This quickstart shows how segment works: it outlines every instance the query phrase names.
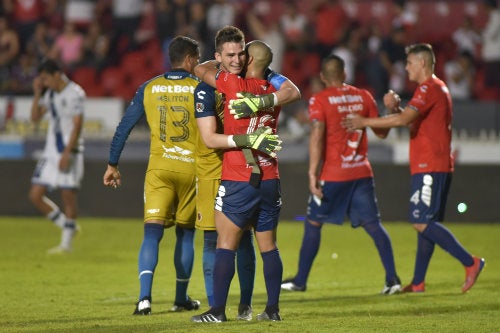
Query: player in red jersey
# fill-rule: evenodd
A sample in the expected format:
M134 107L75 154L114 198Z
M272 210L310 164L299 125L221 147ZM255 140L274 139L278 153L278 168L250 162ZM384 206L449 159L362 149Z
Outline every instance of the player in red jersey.
M235 253L242 233L249 224L253 225L263 261L268 299L265 311L257 316L259 320L280 320L279 305L280 284L283 266L276 243L276 232L281 204L281 198L277 160L273 150L265 154L259 149L251 149L253 145L242 145L240 139L257 130L265 128L275 133L280 108L271 106L248 115L236 114L226 102L224 113L224 136L200 125L200 133L209 148L231 148L224 151L221 182L215 204L215 219L218 236L214 272L214 302L210 310L191 319L196 322L218 322L227 321L225 310L230 284L235 271ZM263 95L271 96L276 90L265 78L265 72L272 59L272 52L264 42L254 41L247 46L248 62L246 73L246 79L222 70L217 71L212 63L206 63L198 66L195 72L201 79L215 87L220 92L224 94L226 101L237 99L239 93L245 91L256 95L250 98L258 99ZM222 63L221 67L226 69L238 63L239 56L245 52L245 45L241 30L234 27L225 27L219 31L216 37L216 60Z
M400 97L391 91L384 96L384 103L387 108L395 113L390 116L378 119L357 117L344 120L343 125L351 131L365 127L384 128L410 126L410 157L411 189L409 219L418 233L418 240L414 276L411 284L403 288L403 292L423 292L425 288L425 275L436 243L462 263L466 272L465 281L462 287L462 292L468 291L474 284L484 266L484 259L472 255L459 243L451 232L441 223L444 218L445 207L453 170L453 160L451 154L452 101L446 84L434 75L435 56L431 44L415 44L406 48L407 58L406 68L410 80L419 84L413 96L404 109L399 107Z
M307 279L320 246L321 230L324 223L342 224L347 214L353 227L362 226L374 241L386 272L383 294L393 294L400 291L401 283L396 273L393 252L390 238L381 223L374 187L373 172L367 156L368 146L366 130L348 131L341 126L341 119L354 113L367 117L378 117L378 111L375 101L368 91L344 83L346 77L343 59L334 54L323 59L320 77L327 87L310 98L309 113L311 124L311 131L309 147L309 187L311 192L307 212L297 274L292 278L282 282L281 288L290 291L305 291ZM373 130L378 137L385 138L389 129Z

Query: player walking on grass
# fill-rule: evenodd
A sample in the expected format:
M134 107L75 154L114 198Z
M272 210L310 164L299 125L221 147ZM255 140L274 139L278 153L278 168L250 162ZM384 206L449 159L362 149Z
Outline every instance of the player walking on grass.
M281 285L282 289L292 291L305 291L311 267L320 247L321 230L324 223L342 224L347 214L354 229L361 225L374 241L385 270L385 284L382 294L394 294L401 290L401 282L396 273L393 252L390 238L382 224L375 194L373 172L367 155L368 145L366 130L362 129L352 132L346 131L341 125L341 119L352 114L358 114L368 117L379 117L375 101L368 91L345 84L345 72L343 59L335 55L330 55L323 60L320 77L325 85L325 89L311 97L309 104L309 115L311 123L311 130L309 148L309 184L310 194L297 273L294 277L283 281ZM373 131L379 138L387 137L388 129L382 129Z
M280 149L280 142L276 135L272 135L276 128L280 108L273 107L275 88L268 82L264 80L264 73L272 58L272 54L268 46L261 42L256 41L248 45L248 65L246 75L246 80L234 74L222 70L218 71L212 61L198 66L195 71L198 76L224 94L227 101L236 98L238 92L247 91L265 95L252 99L257 104L267 104L261 100L271 98L272 102L264 111L256 112L250 110L245 102L235 103L234 117L227 102L224 111L224 135L217 134L214 121L208 117L198 118L199 130L206 145L211 148L231 148L224 151L221 182L215 204L215 222L218 235L213 276L214 302L210 310L191 319L196 322L220 322L227 321L225 310L230 284L235 272L235 255L241 236L248 225L253 224L264 264L264 272L268 294L268 301L265 311L258 316L258 320L281 320L279 313L279 285L282 273L282 264L275 240L281 202L277 164L275 157L275 151ZM216 60L222 63L221 68L229 68L241 65L245 45L243 33L235 27L225 27L218 32L216 38Z
M78 227L76 221L78 212L77 199L77 194L80 187L84 172L82 126L83 126L85 93L79 85L68 79L54 60L45 60L38 68L39 75L33 81L34 98L31 109L31 120L38 123L47 112L49 124L43 154L38 162L31 180L32 184L29 194L29 199L39 211L56 224L62 230L61 243L56 247L48 251L52 254L72 251L72 241ZM63 206L63 211L51 200L46 195L48 190L60 189Z
M453 170L453 159L451 155L451 146L452 102L449 91L445 83L434 75L435 55L430 44L415 44L406 48L407 57L406 68L410 80L419 83L413 96L404 109L399 106L400 100L399 96L391 91L384 96L384 105L395 114L379 119L361 117L345 118L343 123L346 128L353 130L369 127L377 129L405 126L410 126L410 158L411 186L409 219L418 233L417 250L414 274L411 284L403 288L403 292L425 292L425 276L436 243L462 263L465 269L465 279L461 292L467 292L474 284L485 264L485 260L470 254L442 223Z
M153 78L140 86L116 130L111 145L108 167L103 177L104 185L115 187L121 185L121 176L117 165L129 133L145 114L151 133L149 162L145 177L144 194L144 238L140 249L138 263L140 286L139 300L134 311L135 315L148 315L151 311L153 275L158 262L159 244L163 236L164 229L175 225L176 239L174 258L177 279L175 301L171 311L193 310L199 308L200 302L192 299L186 294L192 270L194 256L195 198L195 164L196 124L194 120L194 91L199 81L193 74L194 67L199 63L200 54L199 43L187 37L179 36L173 39L169 47L169 55L172 66L171 71Z

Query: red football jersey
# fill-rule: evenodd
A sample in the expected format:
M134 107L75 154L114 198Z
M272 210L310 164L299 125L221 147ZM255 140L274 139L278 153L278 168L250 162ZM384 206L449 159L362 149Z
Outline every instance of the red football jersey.
M236 99L236 93L245 91L256 95L274 93L276 90L267 80L251 78L247 79L221 70L217 75L216 83L217 85L217 90L225 95L224 116L224 134L246 134L254 132L258 127L268 126L273 128L274 134L276 131L279 113L281 108L279 106L260 111L250 118L235 119L233 115L229 113L228 102L232 99ZM241 149L229 149L224 152L221 180L248 181L252 172L252 168L247 162ZM279 178L277 159L256 151L252 150L254 158L258 162L262 176L262 180Z
M451 141L452 133L451 129L452 117L452 103L449 91L445 83L434 75L430 79L418 86L407 106L417 111L419 114L418 118L410 125L410 168L411 174L430 172L449 172L453 171L453 160L451 154Z
M368 91L345 84L341 87L329 87L312 96L309 102L309 119L325 122L326 137L324 153L320 179L327 181L346 181L369 177L373 177L372 169L367 156L368 148L366 129L353 131L348 131L341 126L341 119L352 114L357 114L366 117L378 117L378 111L374 99Z

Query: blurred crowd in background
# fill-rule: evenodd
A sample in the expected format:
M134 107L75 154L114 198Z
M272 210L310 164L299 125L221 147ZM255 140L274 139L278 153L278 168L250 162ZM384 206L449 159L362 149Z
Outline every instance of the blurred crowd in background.
M202 48L202 61L214 58L213 42L216 31L226 25L238 25L247 35L247 40L260 39L268 43L274 51L273 69L283 73L296 83L303 93L304 101L313 93L322 88L318 75L321 58L333 52L344 58L347 66L347 82L370 90L378 101L388 89L396 90L403 97L409 96L414 88L407 80L405 69L405 46L417 42L429 42L434 46L437 57L436 73L447 82L454 100L500 100L500 11L495 0L461 1L417 1L387 0L383 1L327 0L300 1L296 0L206 0L202 1L186 0L0 0L0 95L31 95L31 84L40 61L47 57L57 59L71 78L83 86L90 97L112 96L130 100L138 86L146 80L171 68L166 52L170 40L177 35L187 35L201 42Z

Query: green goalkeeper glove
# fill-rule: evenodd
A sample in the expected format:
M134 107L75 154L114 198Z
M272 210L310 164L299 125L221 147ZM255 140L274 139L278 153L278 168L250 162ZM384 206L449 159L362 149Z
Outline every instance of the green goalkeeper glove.
M255 113L262 109L267 108L274 106L274 96L272 93L263 95L256 95L246 92L238 92L237 95L238 99L234 99L229 101L229 109L231 114L233 114L235 119L241 119L239 118L249 117Z
M251 148L262 152L272 157L276 157L276 152L282 149L281 144L282 142L277 134L272 134L272 129L268 126L259 128L254 132L249 134L237 135L233 135L233 140L238 148Z

